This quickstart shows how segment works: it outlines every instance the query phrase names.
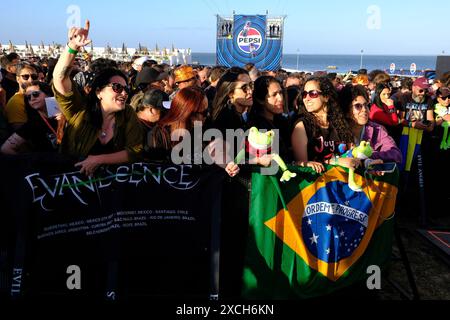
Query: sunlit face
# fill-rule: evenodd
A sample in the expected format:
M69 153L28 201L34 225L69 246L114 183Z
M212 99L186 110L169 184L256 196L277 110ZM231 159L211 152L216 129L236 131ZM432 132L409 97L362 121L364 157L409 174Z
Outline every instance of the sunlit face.
M369 110L368 106L367 101L363 96L358 96L357 98L352 101L351 116L355 123L361 126L366 125L369 119Z
M253 103L252 92L253 94L253 83L250 78L247 74L240 74L237 79L236 86L234 90L230 95L231 100L233 104L238 105L245 107L250 107Z
M185 81L179 82L178 83L178 87L180 90L188 87L199 86L201 86L200 79L198 75L196 75L196 76L192 78Z
M207 74L208 70L206 68L201 70L198 73L199 79L201 83L205 82L207 79Z
M426 89L423 89L417 86L413 86L412 88L413 96L421 98L421 99L424 98L425 95L427 91Z
M39 86L31 86L26 89L25 94L25 99L27 99L31 107L36 110L41 110L42 112L45 108L45 99L46 95L40 90Z
M30 68L22 68L19 74L16 75L17 81L19 85L20 88L25 88L23 87L31 83L32 81L37 80L38 80L38 75L36 71L34 69Z
M110 80L109 84L101 89L97 94L98 97L104 110L108 112L116 112L125 109L126 101L128 97L127 89L127 84L124 78L120 76L113 76Z
M284 98L283 91L279 83L275 82L271 82L268 88L268 93L266 97L265 106L266 110L273 114L279 114L283 113L284 109Z
M304 105L305 105L307 111L311 113L314 113L322 111L326 105L327 101L328 103L328 98L323 96L320 89L319 83L315 81L310 81L305 84L304 88L304 92L308 93L304 98L302 95ZM311 93L314 92L319 93L317 97L313 97L315 96Z
M450 95L449 95L445 97L439 96L437 98L438 102L441 106L448 107L450 104Z

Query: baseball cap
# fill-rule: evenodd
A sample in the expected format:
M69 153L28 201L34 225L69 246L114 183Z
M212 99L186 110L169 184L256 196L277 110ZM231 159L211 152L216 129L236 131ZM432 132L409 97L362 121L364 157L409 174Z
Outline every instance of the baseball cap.
M425 89L429 89L430 86L427 78L423 77L419 77L413 82L413 86L420 87L418 88Z
M145 93L141 103L144 105L150 105L156 108L161 109L169 109L170 107L170 103L168 94L161 90L157 89L151 89ZM169 107L166 106L168 105Z

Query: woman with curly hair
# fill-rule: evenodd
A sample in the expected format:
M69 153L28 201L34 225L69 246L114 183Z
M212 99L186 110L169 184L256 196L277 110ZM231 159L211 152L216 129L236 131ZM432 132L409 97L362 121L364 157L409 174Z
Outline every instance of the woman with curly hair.
M347 86L339 93L340 104L343 113L348 122L353 134L354 142L357 146L363 140L369 142L373 150L370 163L373 164L387 162L394 162L401 163L402 158L401 153L392 137L388 133L385 127L375 122L369 121L369 99L367 92L363 86L358 85L356 86Z
M336 158L334 154L339 154L338 146L342 143L349 144L353 143L353 138L352 133L348 125L343 116L337 101L337 93L331 81L325 77L312 77L306 81L303 92L299 98L299 117L295 125L291 138L292 146L296 163L301 166L311 167L319 173L324 171L323 163L332 164L337 164L349 168L355 168L360 165L360 160L352 158Z

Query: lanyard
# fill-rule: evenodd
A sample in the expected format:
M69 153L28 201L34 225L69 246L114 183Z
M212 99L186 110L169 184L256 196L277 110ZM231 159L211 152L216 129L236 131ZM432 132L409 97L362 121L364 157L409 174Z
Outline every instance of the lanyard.
M57 137L57 132L55 130L50 124L47 119L43 114L39 112L39 114L43 120L46 124L49 129L54 133L55 137Z

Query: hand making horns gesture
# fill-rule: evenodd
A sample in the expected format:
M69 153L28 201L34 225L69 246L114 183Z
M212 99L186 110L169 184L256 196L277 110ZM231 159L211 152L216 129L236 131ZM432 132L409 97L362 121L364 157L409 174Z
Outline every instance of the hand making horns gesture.
M91 41L88 37L89 32L90 24L89 20L86 20L85 27L83 28L79 28L73 27L68 31L69 44L72 49L77 50L82 47L88 45Z

